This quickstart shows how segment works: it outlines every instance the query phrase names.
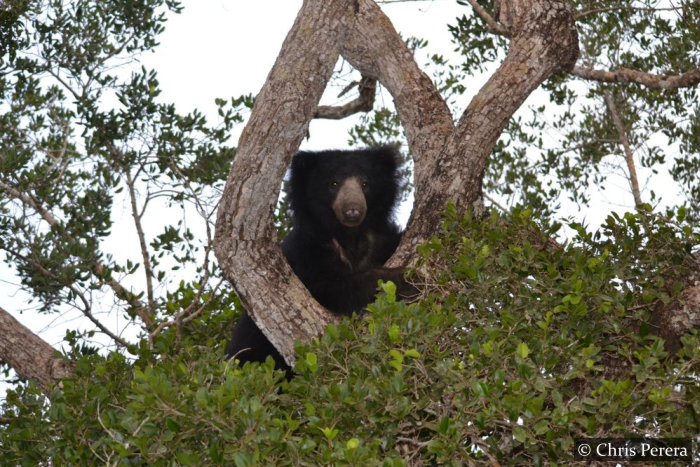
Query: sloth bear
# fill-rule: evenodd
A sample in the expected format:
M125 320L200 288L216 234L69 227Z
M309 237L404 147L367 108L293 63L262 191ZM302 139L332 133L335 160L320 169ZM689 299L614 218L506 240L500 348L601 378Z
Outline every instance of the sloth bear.
M348 316L361 310L373 300L379 279L390 280L397 284L398 295L406 297L414 290L403 278L403 269L384 268L383 264L395 250L401 237L399 229L392 219L399 196L399 154L391 146L371 149L347 151L299 152L294 156L291 166L291 175L286 189L293 222L291 232L282 240L283 253L295 273L317 301L335 314ZM235 357L242 363L249 361L264 361L269 354L275 359L276 368L285 370L290 377L292 371L274 347L257 327L247 313L243 313L235 327L226 351L228 358Z

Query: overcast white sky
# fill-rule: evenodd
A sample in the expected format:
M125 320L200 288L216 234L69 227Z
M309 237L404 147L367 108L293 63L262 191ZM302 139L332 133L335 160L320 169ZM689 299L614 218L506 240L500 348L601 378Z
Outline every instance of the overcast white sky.
M247 93L256 94L261 87L302 4L301 0L185 0L183 14L171 16L161 37L161 45L151 54L147 54L143 60L145 65L157 70L163 92L162 100L176 102L181 112L197 108L216 119L214 98L224 98ZM452 0L426 0L381 5L403 37L416 36L429 38L429 51L445 53L453 49L446 25L468 9ZM346 146L348 121L341 122L313 121L310 130L311 138L303 143L304 149L320 149Z

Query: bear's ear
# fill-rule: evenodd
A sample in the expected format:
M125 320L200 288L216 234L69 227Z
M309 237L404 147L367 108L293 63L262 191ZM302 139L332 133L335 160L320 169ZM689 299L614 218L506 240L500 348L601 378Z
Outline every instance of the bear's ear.
M307 172L317 165L318 161L318 154L312 152L300 151L293 157L291 166L292 174L297 173Z
M290 183L289 187L296 196L300 196L304 192L307 178L316 166L318 162L317 156L315 153L302 151L295 154L292 160L290 174Z
M401 157L397 147L395 146L383 146L373 150L372 159L389 173L395 173L401 164Z
M294 155L291 165L289 182L286 188L289 194L293 210L297 210L302 206L306 190L307 181L311 174L317 166L319 161L318 154L312 152L300 151Z

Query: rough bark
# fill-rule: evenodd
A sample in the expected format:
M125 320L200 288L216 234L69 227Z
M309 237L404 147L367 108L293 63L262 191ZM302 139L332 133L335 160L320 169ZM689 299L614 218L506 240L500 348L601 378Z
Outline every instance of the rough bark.
M693 263L689 277L684 282L684 287L679 298L674 300L667 304L661 302L657 304L651 316L649 324L653 333L664 339L666 350L673 353L681 347L680 338L691 329L700 329L700 254L696 254L693 259Z
M304 3L275 63L256 101L249 121L240 138L238 149L219 207L216 226L215 251L226 277L233 285L241 301L257 325L289 363L294 361L294 340L305 340L320 334L332 316L312 298L291 270L275 241L272 217L284 173L307 130L339 55L339 46L351 25L358 6L357 2L344 0L327 1L313 0Z
M23 325L2 308L0 308L0 347L0 358L12 367L21 378L34 381L45 394L49 393L50 388L64 378L72 377L74 370L72 363L56 355L55 349Z
M501 2L501 21L512 37L510 50L504 63L474 99L455 128L447 106L430 80L417 66L410 51L374 1L306 0L258 97L249 122L243 133L218 212L215 245L218 260L252 318L289 364L294 361L293 344L295 339L306 340L318 335L331 318L330 314L314 301L291 271L274 241L272 218L282 176L307 129L339 53L366 77L379 80L392 95L409 142L415 165L416 204L403 241L390 261L391 266L405 265L410 259L418 244L431 236L447 201L453 199L461 210L467 209L480 199L482 177L487 158L507 121L532 91L545 79L554 73L573 67L578 51L572 11L565 2L544 0L538 2L515 0Z

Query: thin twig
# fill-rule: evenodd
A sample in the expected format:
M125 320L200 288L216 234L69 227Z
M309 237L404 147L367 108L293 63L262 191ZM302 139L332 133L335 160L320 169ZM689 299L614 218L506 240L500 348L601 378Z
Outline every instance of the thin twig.
M142 303L138 299L136 295L132 293L115 280L110 278L105 278L105 266L94 259L91 267L91 271L101 282L106 284L112 289L116 296L125 300L134 310L134 311L142 320L147 329L152 329L153 325L153 321ZM22 201L24 205L30 207L46 222L51 226L58 224L59 220L55 217L30 195L26 192L22 192L0 180L0 189L8 193L14 197ZM76 243L76 240L68 234L64 234L65 239L72 243Z
M82 291L72 284L62 284L74 293L83 302L84 308L80 308L76 306L84 316L88 318L99 330L112 339L119 345L123 347L128 347L129 343L112 332L97 319L92 313L92 308L90 303L85 296ZM12 256L31 264L36 270L46 277L60 283L59 278L52 272L43 267L38 260L23 255L11 249L4 250Z
M206 243L204 259L202 268L204 272L195 296L190 305L176 314L173 319L166 322L161 323L149 333L151 345L153 342L153 338L167 327L176 326L189 322L199 316L212 300L216 292L223 282L223 279L215 286L212 293L207 300L195 309L199 303L210 278L209 265L210 259L209 259L213 243L213 236L208 218L214 213L208 213L188 179L171 158L170 165L174 172L181 178L186 189L189 191L198 212L205 221L205 226L207 242Z
M487 24L487 30L492 33L503 36L509 37L510 35L507 29L502 25L488 12L483 7L478 4L476 0L467 0L474 10L477 15Z
M619 136L619 143L623 146L625 158L628 169L628 175L632 192L635 201L635 205L638 209L642 205L642 201L639 186L635 165L633 151L632 151L627 133L620 114L613 97L611 91L605 91L604 94L606 104L611 115Z
M156 306L154 297L152 277L153 277L153 272L149 256L148 247L146 243L145 236L142 224L141 216L138 210L136 196L134 180L132 179L129 168L124 170L126 177L130 200L132 215L139 240L146 278L147 296L149 310L152 316L155 312Z

